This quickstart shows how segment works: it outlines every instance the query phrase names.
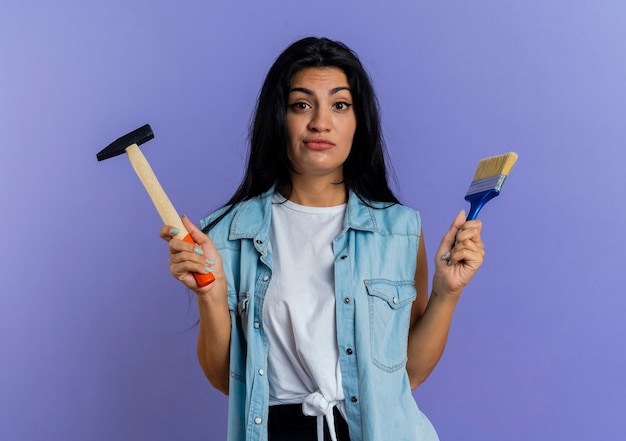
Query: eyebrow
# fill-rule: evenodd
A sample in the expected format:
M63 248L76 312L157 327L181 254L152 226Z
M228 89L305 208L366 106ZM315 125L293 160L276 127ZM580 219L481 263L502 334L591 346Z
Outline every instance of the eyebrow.
M290 90L290 93L295 92L301 92L312 96L314 95L313 91L303 87L295 87ZM346 90L350 92L351 92L350 88L347 86L341 86L332 89L329 91L329 95L333 95L339 92L339 91Z

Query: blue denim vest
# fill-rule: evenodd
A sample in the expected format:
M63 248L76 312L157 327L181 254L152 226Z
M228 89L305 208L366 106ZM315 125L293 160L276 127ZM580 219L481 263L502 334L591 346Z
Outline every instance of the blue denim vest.
M337 335L346 409L351 441L438 441L436 431L418 408L412 395L406 370L408 329L412 302L416 297L414 278L420 233L420 214L405 206L372 203L370 208L351 192L342 231L334 241ZM269 237L272 189L261 196L241 203L211 230L210 235L223 259L228 285L228 299L232 322L230 358L230 380L228 422L228 441L267 441L268 394L269 388L266 374L268 345L263 326L263 306L265 293L272 277L272 249ZM220 210L202 221L203 228L224 210Z

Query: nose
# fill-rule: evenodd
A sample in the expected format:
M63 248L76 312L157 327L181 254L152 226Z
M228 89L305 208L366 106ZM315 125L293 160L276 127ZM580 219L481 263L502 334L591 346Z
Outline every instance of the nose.
M307 127L312 131L316 132L320 132L329 131L332 126L332 117L330 109L326 109L322 107L318 107L315 111L311 113L311 119Z

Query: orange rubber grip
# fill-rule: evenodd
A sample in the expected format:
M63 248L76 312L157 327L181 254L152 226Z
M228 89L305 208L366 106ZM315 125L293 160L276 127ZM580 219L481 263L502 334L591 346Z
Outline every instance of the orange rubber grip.
M215 276L211 273L202 274L198 273L193 273L196 281L199 287L203 287L208 285L215 280ZM190 243L195 245L195 242L188 233L183 239L183 241Z

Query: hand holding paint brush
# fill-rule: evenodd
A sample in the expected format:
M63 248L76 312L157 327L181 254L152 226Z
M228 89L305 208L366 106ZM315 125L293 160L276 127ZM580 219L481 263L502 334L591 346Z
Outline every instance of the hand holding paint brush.
M435 259L435 271L432 284L432 292L441 298L453 299L458 300L464 288L482 265L485 253L481 236L482 222L478 220L466 220L466 213L462 210L457 215L442 239L436 254L441 257Z
M466 218L468 222L476 219L479 212L485 203L498 195L506 178L517 160L518 156L515 152L511 152L501 155L489 157L481 160L478 165L472 182L465 198L470 204L470 210ZM455 259L451 259L451 251L448 251L441 255L441 260L446 260L448 265L452 264ZM456 248L462 229L458 228L455 241L452 248Z

